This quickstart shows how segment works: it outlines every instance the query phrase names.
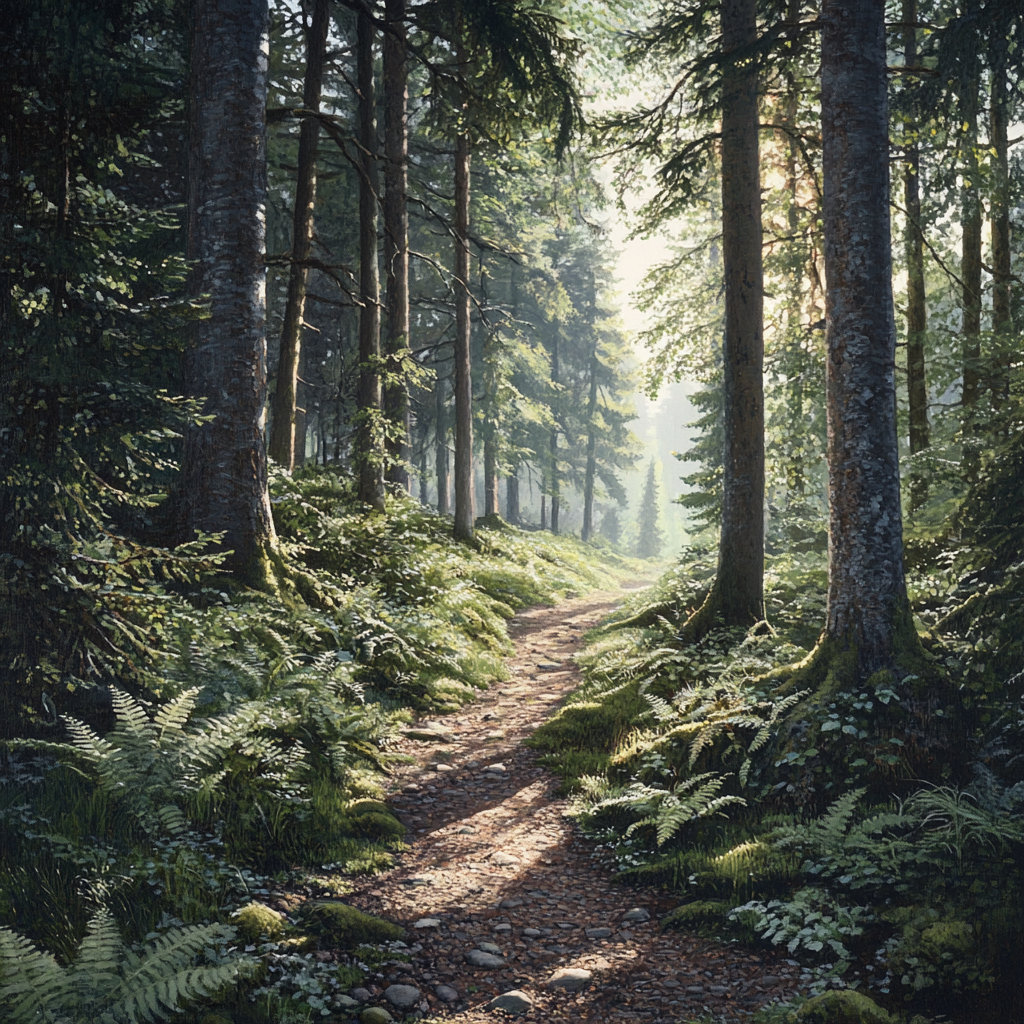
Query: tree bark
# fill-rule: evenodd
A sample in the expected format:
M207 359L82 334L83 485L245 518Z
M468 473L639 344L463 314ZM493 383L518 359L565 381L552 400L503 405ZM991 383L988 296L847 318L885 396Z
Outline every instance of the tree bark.
M485 515L500 515L498 461L498 450L497 439L493 436L484 441L484 473Z
M826 635L842 649L855 649L861 676L892 666L897 614L906 607L895 398L895 329L891 285L885 0L823 0L822 65L823 215L826 280L827 388L830 525L828 597Z
M384 510L382 404L380 369L380 308L377 223L377 199L378 193L376 120L374 78L374 25L368 13L361 9L357 19L357 71L359 98L360 182L359 190L360 284L358 418L357 462L359 499L379 512Z
M992 326L998 348L998 356L992 378L992 390L994 402L1002 404L1009 396L1009 366L1013 327L1011 308L1012 288L1009 207L1008 126L1008 107L1005 69L999 68L993 71L991 97L991 142L994 152L992 190L990 212L993 283Z
M280 343L280 351L268 453L279 464L290 471L296 464L296 420L297 390L308 270L306 266L312 248L319 134L319 121L312 117L304 117L300 126L295 204L293 214L292 263L289 270L288 290ZM311 22L306 31L306 68L303 93L303 108L319 112L329 21L330 0L315 0ZM301 442L304 455L304 437Z
M595 336L590 368L590 386L587 413L588 432L587 441L587 451L584 486L584 505L581 538L585 542L591 539L593 532L593 513L596 470L596 415L598 392L598 371L599 365L597 341Z
M759 154L758 67L754 57L742 58L725 73L722 95L722 207L725 325L723 344L723 400L724 422L722 518L716 581L704 604L686 624L685 635L696 638L720 618L726 625L747 626L763 620L764 520L763 278ZM757 44L756 0L722 0L721 11L723 48L727 55Z
M514 468L506 479L506 521L513 525L519 526L521 520L520 495L518 472L518 468Z
M917 455L930 446L925 353L927 323L922 212L920 194L920 153L916 138L906 146L904 189L906 214L905 253L908 274L907 297L907 367L909 418L909 441L911 456ZM903 0L902 11L903 24L904 64L914 68L918 63L916 31L917 15L917 0ZM913 510L928 500L928 475L912 467L910 485L910 503Z
M448 426L448 414L445 396L445 383L438 365L435 389L435 469L437 484L437 509L440 514L448 515L450 511L450 471L449 452L447 440Z
M232 551L226 565L255 582L266 582L266 551L274 536L268 491L264 424L266 393L266 320L265 213L267 202L265 110L269 45L267 0L195 0L189 90L188 258L193 264L187 291L195 301L208 296L210 316L196 323L185 361L185 393L204 400L203 413L214 418L209 422L189 427L185 435L181 489L181 522L186 538L198 531L223 534L222 548Z
M385 124L384 262L386 279L385 292L386 296L384 350L388 360L384 404L389 427L389 457L388 480L406 491L410 490L410 406L404 364L409 355L409 274L407 188L408 142L408 69L406 49L406 0L385 0L385 17L388 28L383 43L384 108Z
M962 286L962 462L966 478L971 481L976 480L979 464L977 425L977 407L980 389L980 344L982 301L982 210L980 190L980 171L977 152L978 136L977 80L967 86L961 110L966 127L964 133L962 159L962 173L964 180L961 217L962 239L961 275Z
M555 534L559 533L560 491L560 481L558 465L558 439L559 429L557 423L550 433L550 502L551 532ZM556 330L553 339L551 357L551 379L557 385L560 381L559 336Z
M474 531L472 388L470 297L469 287L470 263L469 227L470 197L470 142L468 133L462 132L456 137L454 174L455 186L454 219L454 284L456 323L454 352L455 374L454 398L455 412L455 502L454 535L457 540L472 541Z

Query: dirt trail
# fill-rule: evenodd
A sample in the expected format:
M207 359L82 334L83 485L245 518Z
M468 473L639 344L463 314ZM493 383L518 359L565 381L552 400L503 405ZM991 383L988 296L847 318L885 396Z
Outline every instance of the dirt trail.
M448 745L402 740L402 750L417 759L397 772L389 801L408 826L410 848L393 871L366 880L350 901L364 910L401 922L411 930L412 964L384 966L365 994L400 1018L403 1012L450 1016L468 1024L502 1017L487 1004L500 994L517 989L532 1001L522 1020L562 1020L674 1022L709 1011L736 1019L796 988L800 969L783 959L659 930L658 919L680 902L661 891L617 885L565 814L566 800L556 796L558 782L522 743L579 683L579 672L569 659L579 648L581 634L612 610L624 595L616 590L519 613L509 629L518 650L508 663L512 676L442 723L454 732ZM570 969L560 988L548 985L559 970Z

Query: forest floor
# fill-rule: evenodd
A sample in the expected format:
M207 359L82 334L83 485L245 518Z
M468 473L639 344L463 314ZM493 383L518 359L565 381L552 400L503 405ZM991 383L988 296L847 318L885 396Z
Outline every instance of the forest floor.
M583 633L612 611L624 595L616 590L521 612L509 626L517 651L507 662L512 676L440 724L452 731L448 744L402 739L402 750L414 760L395 771L389 802L409 828L408 847L394 870L362 881L347 902L408 927L411 962L381 966L355 998L387 1008L397 1018L410 1011L469 1022L495 1021L493 999L513 989L526 997L506 996L526 1021L673 1022L708 1014L737 1020L772 1000L791 996L801 984L799 967L783 955L750 951L659 928L659 919L680 901L662 890L621 886L598 860L596 845L582 837L567 814L567 800L557 794L559 783L523 742L581 681L571 657L580 647Z

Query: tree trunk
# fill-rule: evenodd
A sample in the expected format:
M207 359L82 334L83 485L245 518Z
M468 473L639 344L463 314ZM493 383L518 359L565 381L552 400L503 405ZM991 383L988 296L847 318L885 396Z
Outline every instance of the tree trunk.
M907 297L907 368L909 414L909 440L911 456L917 455L930 445L925 355L927 320L924 262L924 245L920 185L920 155L916 137L906 146L904 189L906 216L905 252L908 274ZM918 63L916 31L917 15L917 0L902 0L904 64L914 68ZM910 502L912 510L924 504L928 497L928 477L915 467L911 469ZM916 125L909 130L916 132Z
M540 526L541 530L547 530L548 526L547 521L547 495L544 493L541 494L540 515Z
M754 57L741 58L725 75L722 97L722 209L725 323L723 346L723 402L724 424L722 518L716 581L705 603L686 624L685 635L696 639L720 618L726 625L747 626L764 619L763 580L764 558L764 485L763 305L762 232L759 168L758 67ZM756 0L722 0L721 9L723 50L728 54L757 44Z
M455 504L454 535L457 540L468 541L473 539L474 517L473 494L473 455L471 335L469 277L470 272L469 218L470 196L470 143L468 132L457 136L455 152L454 253L454 280L456 324L454 352L455 374L454 396L455 414Z
M587 414L588 429L586 466L585 470L583 523L581 533L582 541L589 541L593 533L593 513L596 467L596 415L598 392L598 373L599 363L597 342L595 338L590 367L590 387Z
M384 35L383 57L385 135L384 256L386 291L384 350L388 358L388 375L384 397L386 418L389 424L389 459L388 480L406 491L410 490L410 406L404 364L409 355L409 276L407 190L408 137L407 125L408 71L406 48L406 0L385 0L385 17L388 28Z
M437 509L440 514L448 515L450 511L450 473L449 452L447 440L448 426L448 413L445 398L445 382L438 365L435 389L435 468L437 484Z
M976 479L979 463L977 428L977 406L980 388L980 345L982 298L982 210L980 190L980 171L977 152L978 140L977 80L973 86L968 85L961 109L966 128L964 134L962 160L963 187L961 220L962 232L961 276L962 280L962 425L963 465L966 478L971 481Z
M186 395L204 399L203 413L214 418L209 422L189 427L185 435L181 487L181 522L186 538L198 532L223 534L222 548L231 550L227 565L255 583L267 582L266 551L274 536L268 491L264 423L266 394L265 215L267 201L265 117L269 44L267 0L195 0L191 46L187 257L193 264L188 283L188 296L197 301L208 296L210 317L196 322L185 362Z
M895 392L895 329L891 285L885 0L823 0L822 62L823 216L826 278L827 388L830 525L827 636L842 649L855 649L862 678L892 665L897 615L907 602L904 579Z
M485 515L500 515L498 461L498 447L496 437L493 436L484 441L484 469Z
M556 534L559 532L560 493L560 483L558 463L558 439L559 429L557 423L550 433L550 489L551 531ZM560 380L559 335L556 330L553 339L551 357L551 378L553 383L558 384ZM557 402L557 391L554 397Z
M520 499L518 472L518 466L512 470L506 480L506 521L513 525L519 526L521 520Z
M1010 352L1013 328L1011 309L1012 291L1009 206L1008 131L1008 113L1005 70L1001 68L993 70L991 108L991 142L994 153L991 203L990 208L993 279L992 327L999 352L992 380L993 401L1000 404L1008 398Z
M384 511L383 461L384 453L381 406L380 349L380 307L377 228L377 145L374 78L374 25L369 15L361 10L357 20L357 72L359 96L360 182L359 190L360 282L358 418L357 464L359 476L358 495L360 500L378 511Z
M301 341L308 270L304 264L310 257L313 234L319 131L317 118L304 117L300 127L295 204L293 212L293 239L287 298L280 342L280 352L268 454L280 465L291 471L296 463L296 420L297 388L301 355ZM311 21L306 33L306 67L302 105L306 110L319 111L330 9L329 0L316 0Z

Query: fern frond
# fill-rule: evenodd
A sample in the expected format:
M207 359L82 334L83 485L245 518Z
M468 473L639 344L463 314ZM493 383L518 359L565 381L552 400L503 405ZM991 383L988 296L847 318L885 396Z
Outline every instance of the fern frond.
M160 733L160 738L163 739L163 734L167 732L182 733L196 705L196 699L200 691L199 687L194 687L183 692L175 698L160 706L152 721Z
M0 927L0 1003L5 1009L5 1023L10 1024L25 1024L38 1019L38 1014L50 1007L59 1006L71 988L70 978L53 956L40 950L29 940L5 927Z

